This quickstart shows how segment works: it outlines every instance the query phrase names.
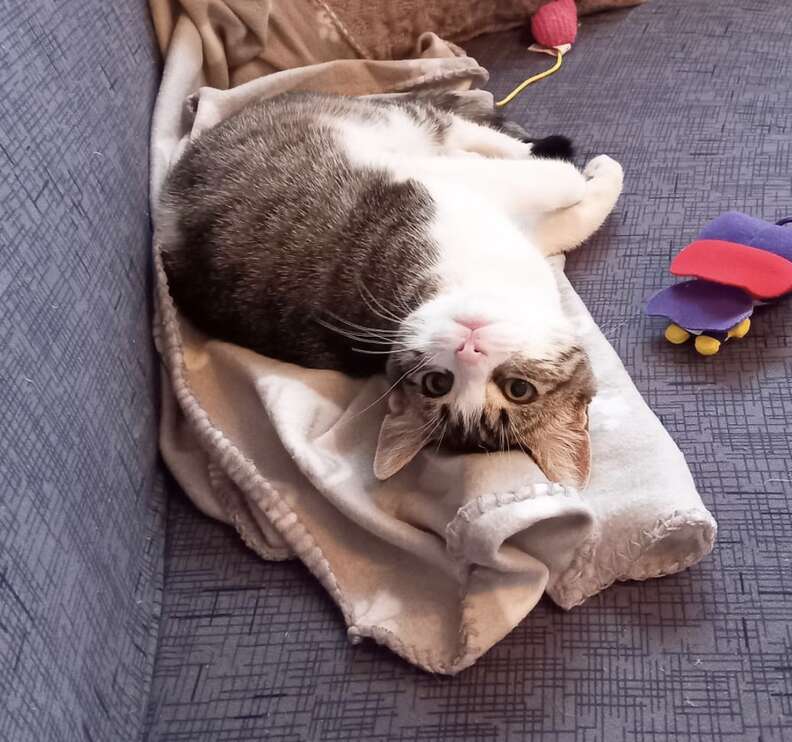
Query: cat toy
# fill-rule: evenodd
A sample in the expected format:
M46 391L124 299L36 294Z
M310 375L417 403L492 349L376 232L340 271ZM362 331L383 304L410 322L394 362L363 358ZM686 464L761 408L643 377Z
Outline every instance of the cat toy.
M647 315L662 317L670 322L665 331L665 339L674 344L681 344L694 337L694 346L699 355L710 356L716 354L726 340L743 338L750 330L754 307L780 298L792 291L792 228L783 226L792 222L792 216L774 224L739 212L727 212L714 219L701 230L696 240L683 249L672 261L669 271L674 275L691 279L660 290L648 300L645 310Z
M531 18L530 27L534 42L528 50L555 56L555 62L552 67L525 80L495 105L501 107L507 104L521 93L528 86L555 73L562 65L565 54L569 52L577 34L578 22L577 8L574 0L553 0L538 9Z

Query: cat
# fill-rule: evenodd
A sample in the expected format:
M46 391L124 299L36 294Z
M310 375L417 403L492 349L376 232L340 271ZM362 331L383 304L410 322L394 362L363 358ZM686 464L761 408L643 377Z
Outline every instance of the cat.
M374 472L380 480L395 475L429 444L453 453L521 449L531 455L549 479L582 488L589 477L588 405L596 390L591 365L562 309L559 290L546 257L575 248L598 229L615 205L622 189L622 166L606 155L595 156L581 173L568 159L570 144L563 136L530 142L491 112L472 110L461 95L354 98L312 93L290 93L252 104L190 142L166 180L156 223L172 297L186 317L205 333L286 362L363 376L386 372L390 387L374 460Z

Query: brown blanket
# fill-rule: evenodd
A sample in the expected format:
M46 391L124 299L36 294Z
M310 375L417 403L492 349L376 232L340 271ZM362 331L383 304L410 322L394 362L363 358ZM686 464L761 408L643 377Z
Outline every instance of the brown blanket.
M182 14L190 19L201 36L206 84L221 89L235 86L269 73L335 60L351 59L392 60L438 55L442 47L444 55L465 54L454 45L485 33L521 26L547 0L177 0L149 0L159 45L165 55L178 19ZM645 0L577 0L578 10L581 15L611 8L633 6Z

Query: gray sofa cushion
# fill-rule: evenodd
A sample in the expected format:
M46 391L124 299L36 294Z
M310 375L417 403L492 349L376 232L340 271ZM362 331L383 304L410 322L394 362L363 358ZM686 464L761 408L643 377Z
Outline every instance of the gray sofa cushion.
M80 0L65 3L0 3L0 507L0 739L15 742L61 740L133 740L139 735L155 648L163 536L163 497L158 483L156 449L156 369L150 339L149 295L148 128L160 70L144 0L128 3Z
M229 529L207 520L179 498L172 509L161 642L150 711L151 741L321 740L551 740L555 742L609 742L683 740L779 742L792 736L792 594L788 562L792 540L792 455L786 420L792 418L792 315L787 303L760 313L750 336L711 359L697 358L690 347L673 348L662 340L662 326L641 316L646 294L669 283L668 260L710 219L725 209L742 209L769 219L792 211L789 77L792 30L784 4L697 0L652 0L635 10L585 19L576 45L560 73L532 87L512 104L508 113L539 135L570 132L586 155L608 152L624 162L627 178L622 204L601 234L569 260L569 275L646 397L685 451L705 499L721 525L715 554L687 573L645 583L617 585L569 614L544 603L475 666L455 678L432 678L371 644L351 648L342 637L340 615L301 565L265 563L243 549ZM491 88L501 95L550 60L527 55L517 33L477 39L468 48L492 73Z

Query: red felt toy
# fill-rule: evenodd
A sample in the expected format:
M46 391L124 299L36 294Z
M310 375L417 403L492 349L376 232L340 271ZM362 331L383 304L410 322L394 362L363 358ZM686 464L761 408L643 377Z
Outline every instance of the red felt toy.
M670 269L672 274L679 276L693 277L720 284L739 287L756 299L763 300L776 298L792 291L792 262L778 255L757 248L723 240L704 239L695 241L682 250L672 262Z

